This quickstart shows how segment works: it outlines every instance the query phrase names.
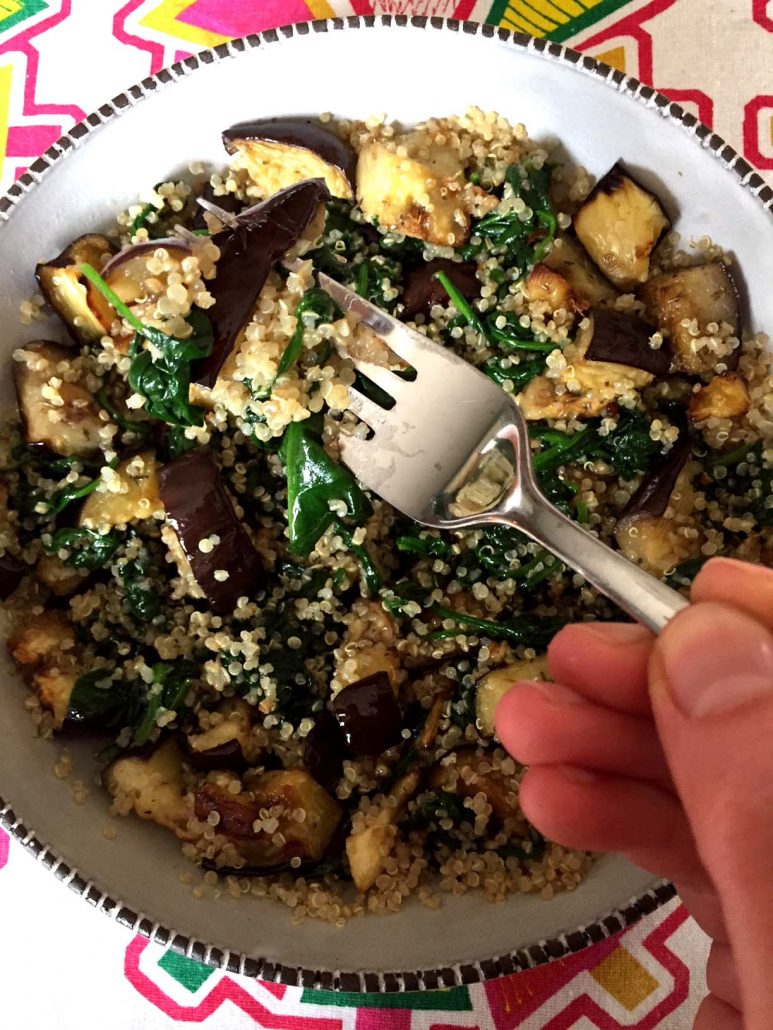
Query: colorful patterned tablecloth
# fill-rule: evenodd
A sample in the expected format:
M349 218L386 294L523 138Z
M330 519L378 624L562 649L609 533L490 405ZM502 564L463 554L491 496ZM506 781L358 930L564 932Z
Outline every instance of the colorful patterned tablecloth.
M617 1028L688 1030L704 990L708 942L677 901L589 951L542 968L487 984L426 994L377 997L329 994L256 982L205 967L128 934L68 892L0 831L0 1027L10 1030L90 1030L105 1027L133 1030L200 1024L210 1030L387 1030L442 1030L452 1027L486 1030L610 1030ZM267 0L0 0L0 177L3 189L63 132L110 95L191 52L236 36L310 18L387 13L450 16L488 22L568 43L661 89L719 132L763 172L773 168L773 0Z

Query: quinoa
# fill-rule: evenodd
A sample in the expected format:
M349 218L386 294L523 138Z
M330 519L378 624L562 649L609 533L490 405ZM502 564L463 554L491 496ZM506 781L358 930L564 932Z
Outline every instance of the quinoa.
M555 164L549 150L498 114L472 109L461 116L432 118L409 131L378 115L364 121L320 120L361 162L360 198L329 198L267 275L213 382L196 373L216 341L218 278L235 218L301 172L238 146L229 167L155 185L117 217L97 265L124 301L70 314L70 329L82 335L99 310L99 326L74 349L21 347L13 355L20 409L0 425L0 556L14 581L2 614L10 650L31 688L25 702L36 734L49 737L78 721L106 732L99 777L113 797L113 814L149 818L179 838L183 854L200 868L181 875L195 896L269 897L290 907L294 921L317 917L338 926L365 913L398 911L410 896L430 908L472 889L493 903L520 892L549 899L580 886L595 857L546 840L526 821L518 801L524 769L501 749L492 728L496 701L514 679L545 678L547 643L566 621L612 618L615 608L537 544L498 525L443 533L414 524L361 486L340 462L342 433L366 438L370 429L349 409L353 389L384 401L353 361L380 365L410 379L410 370L370 331L349 321L316 286L323 269L483 370L519 404L530 423L542 490L559 509L677 589L686 590L703 561L718 553L770 564L773 395L766 337L740 332L731 305L710 313L688 306L670 323L653 300L653 288L690 269L716 271L729 257L707 236L683 249L676 233L665 230L638 285L613 287L569 230L596 195L587 170ZM585 356L601 311L632 322L643 341L643 367ZM167 500L169 476L204 453L218 485L203 496L194 476L179 510ZM660 511L636 505L673 453L683 462ZM375 197L368 194L367 164L400 171ZM430 275L443 268L462 296L453 301ZM42 296L21 305L22 324L43 316ZM648 373L653 354L669 356L674 375ZM74 775L72 757L64 750L52 770L61 779ZM88 804L90 787L70 779L74 803ZM353 698L376 716L346 714ZM415 187L411 205L400 199L405 180ZM245 566L260 571L242 587ZM105 265L116 243L122 259Z

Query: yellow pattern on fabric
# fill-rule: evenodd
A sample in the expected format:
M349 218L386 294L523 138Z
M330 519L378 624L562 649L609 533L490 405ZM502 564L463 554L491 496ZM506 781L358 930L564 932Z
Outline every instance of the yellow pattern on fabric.
M594 54L595 59L607 64L624 73L626 72L626 58L625 49L622 45L609 50Z
M335 17L335 12L326 0L305 0L306 4L311 14L316 18L331 18Z
M0 169L1 171L6 155L9 122L10 98L13 72L13 68L11 64L0 66Z
M0 0L0 25L4 21L20 12L22 8L21 0Z
M203 48L213 47L229 40L231 37L214 32L183 22L180 17L186 10L195 4L197 0L161 0L158 6L150 10L139 22L142 26Z
M632 1011L645 1001L658 987L658 982L625 947L620 946L589 973L604 990L628 1011Z

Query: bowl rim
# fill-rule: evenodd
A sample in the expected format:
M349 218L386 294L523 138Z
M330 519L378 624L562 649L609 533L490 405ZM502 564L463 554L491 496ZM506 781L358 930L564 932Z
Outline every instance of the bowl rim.
M325 971L293 966L216 947L162 925L110 895L69 865L15 814L11 803L0 796L0 825L63 884L127 929L193 960L248 977L305 988L362 993L382 993L442 989L487 981L573 955L623 930L672 900L678 892L670 882L653 877L653 885L622 908L605 911L592 921L509 953L451 966L414 971ZM0 197L0 222L8 221L16 204L38 184L51 168L84 142L89 133L158 91L204 66L297 36L383 27L447 31L503 41L522 51L562 62L602 80L606 85L659 112L663 118L676 122L708 150L758 199L762 208L773 215L773 189L733 147L680 105L641 81L575 50L549 40L510 31L490 24L437 17L381 14L306 21L240 37L192 55L145 78L107 101L60 137Z

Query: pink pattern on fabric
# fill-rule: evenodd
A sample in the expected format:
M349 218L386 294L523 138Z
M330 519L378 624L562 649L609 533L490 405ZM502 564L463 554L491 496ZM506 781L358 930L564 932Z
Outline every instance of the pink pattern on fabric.
M0 830L0 870L7 864L9 852L9 837L4 831Z
M386 1010L365 1007L357 1011L355 1030L394 1030L410 1030L412 1017L411 1011L390 1009Z
M8 130L6 149L6 157L24 157L37 155L42 153L56 141L63 131L61 125L41 125L11 126Z
M144 938L136 936L126 950L124 964L124 975L141 996L171 1018L185 1023L201 1023L217 1012L225 1002L230 1002L255 1021L263 1030L342 1030L342 1020L337 1018L285 1015L274 1013L263 1005L228 975L222 975L211 990L200 1002L188 1006L180 1004L167 995L140 967L140 958L150 943ZM268 985L258 984L261 989L267 989L273 994Z
M282 25L307 20L312 16L304 0L247 0L240 4L224 5L221 0L194 0L193 4L182 11L177 17L180 22L226 36L236 37L262 31Z
M135 10L141 6L144 0L131 0L117 11L113 19L113 34L114 38L125 45L148 52L151 56L149 72L153 74L160 70L164 64L164 46L132 34L126 29L126 20Z
M12 36L0 46L0 55L16 51L23 53L27 60L25 79L23 115L37 115L41 114L64 115L77 121L83 118L85 113L79 106L67 104L39 103L34 99L38 73L39 53L32 44L33 39L58 25L70 16L72 0L63 0L60 10L48 18ZM36 151L23 156L37 157L40 153ZM63 130L59 126L59 134Z

